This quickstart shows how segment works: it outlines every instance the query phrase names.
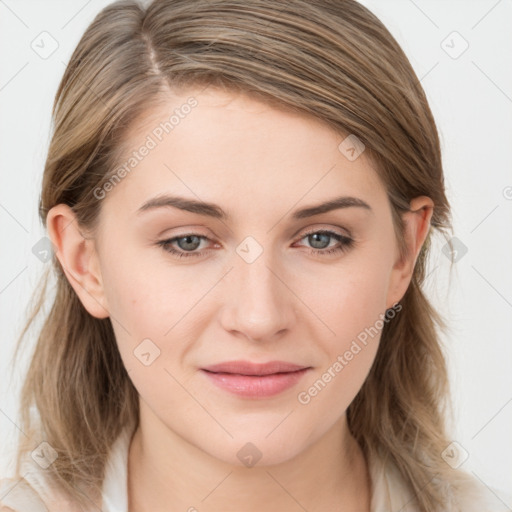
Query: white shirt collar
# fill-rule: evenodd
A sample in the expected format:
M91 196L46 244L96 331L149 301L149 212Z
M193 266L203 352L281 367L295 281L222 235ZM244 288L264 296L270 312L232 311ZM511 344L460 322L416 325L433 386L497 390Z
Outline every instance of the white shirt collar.
M103 499L103 512L127 512L128 508L128 452L132 435L131 431L125 429L118 438L113 445L108 459L106 465L102 491Z
M19 479L0 479L0 486L2 505L10 506L14 510L29 510L33 512L44 512L79 511L78 507L56 492L48 481L46 471L36 466L30 456L22 465L24 478L26 485ZM386 512L397 510L404 512L417 512L411 492L394 464L375 456L368 461L371 481L371 512ZM133 431L125 429L113 444L106 464L102 490L102 512L128 512L128 454ZM511 510L506 504L493 490L482 485L469 475L464 476L460 474L458 482L454 482L457 496L456 506L447 504L446 510L464 510L464 512L480 512L484 510L498 512ZM506 500L512 503L512 496L508 492Z

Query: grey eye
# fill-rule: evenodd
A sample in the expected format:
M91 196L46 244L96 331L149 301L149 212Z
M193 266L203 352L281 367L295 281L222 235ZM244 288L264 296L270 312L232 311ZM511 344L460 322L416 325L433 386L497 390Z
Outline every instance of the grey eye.
M194 235L187 235L182 237L176 238L176 243L179 247L181 249L186 251L190 250L191 251L196 250L200 244L201 240L201 237Z

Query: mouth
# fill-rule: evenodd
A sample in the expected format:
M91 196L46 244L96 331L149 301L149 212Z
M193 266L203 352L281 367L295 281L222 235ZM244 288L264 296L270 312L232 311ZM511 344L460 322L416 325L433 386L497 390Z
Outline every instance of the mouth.
M233 394L247 398L267 398L278 394L294 386L312 368L281 361L274 361L261 364L244 361L231 361L214 365L201 369L202 373L207 376L214 385Z

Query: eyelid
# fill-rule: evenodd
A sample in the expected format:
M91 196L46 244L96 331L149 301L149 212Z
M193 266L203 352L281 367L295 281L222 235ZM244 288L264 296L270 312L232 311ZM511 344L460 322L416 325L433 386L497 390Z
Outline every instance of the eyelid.
M200 234L199 231L203 230L213 236L213 232L205 226L201 225L188 225L182 227L182 226L171 228L167 228L159 232L156 236L157 239L165 238L166 239L177 238L189 235L203 236L209 238L210 238L210 235L204 234ZM167 235L168 232L172 232L173 234ZM175 230L179 231L175 234Z
M345 232L339 230L341 229L336 227L331 226L325 227L315 227L306 229L306 231L300 231L301 234L299 240L303 238L308 235L320 232L325 232L334 233L341 237L348 238L353 238L352 235L348 229L345 229Z

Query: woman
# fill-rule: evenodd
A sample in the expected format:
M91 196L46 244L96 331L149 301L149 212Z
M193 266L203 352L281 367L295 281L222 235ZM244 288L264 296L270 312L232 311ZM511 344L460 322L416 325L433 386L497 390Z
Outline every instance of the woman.
M154 1L145 8L129 0L106 7L86 30L67 68L54 101L54 129L44 174L39 212L55 250L56 296L40 334L22 394L22 429L16 478L4 481L0 510L208 511L313 510L388 511L501 510L490 494L450 462L452 444L443 424L448 392L446 367L436 328L445 324L421 291L430 240L435 231L445 235L451 227L436 126L420 83L400 47L375 16L353 0Z

